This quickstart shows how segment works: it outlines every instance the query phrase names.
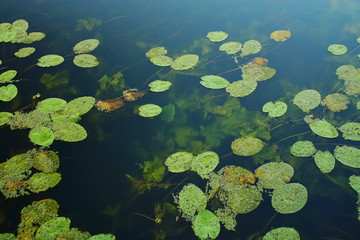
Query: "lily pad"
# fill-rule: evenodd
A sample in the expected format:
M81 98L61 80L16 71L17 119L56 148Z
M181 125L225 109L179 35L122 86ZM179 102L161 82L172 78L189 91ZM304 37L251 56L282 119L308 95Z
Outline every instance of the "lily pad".
M42 146L49 146L53 143L54 139L54 134L52 130L50 128L42 126L39 126L39 127L32 129L31 130L29 133L29 137L32 143Z
M319 92L315 90L309 89L305 90L304 90L296 94L296 95L294 98L293 103L297 106L304 112L306 113L315 108L320 104L321 100L321 96Z
M284 41L288 40L291 36L291 32L287 30L278 30L273 32L272 32L270 36L271 39L275 39L274 40L279 42L280 41Z
M247 137L241 137L234 140L231 145L231 148L234 154L241 156L250 156L254 155L262 150L263 146L265 145L264 142L259 139L254 137L249 136Z
M226 92L227 92L233 97L244 97L249 95L255 90L257 86L257 82L252 80L239 80L232 83L226 87Z
M279 227L281 228L277 228L273 229L266 233L262 239L263 240L299 240L301 239L299 234L294 228L286 227Z
M264 164L259 167L255 170L255 175L258 179L258 185L264 188L269 189L274 189L278 187L288 183L290 181L294 174L294 168L289 164L282 162L270 162L265 164Z
M10 122L13 116L13 114L9 112L0 112L0 126L4 125Z
M171 87L172 83L168 81L156 80L152 82L148 85L150 87L150 91L155 92L163 92L167 90Z
M274 118L275 117L279 117L283 115L284 115L287 110L287 104L281 101L276 101L275 103L271 102L267 102L266 105L265 103L262 109L263 112L268 112L269 116L270 117Z
M164 55L168 54L167 53L167 49L166 51L165 47L156 47L151 49L146 53L146 57L150 59L151 58L155 56Z
M315 120L313 123L309 124L310 129L316 134L322 137L329 138L335 138L338 136L338 132L334 126L328 122L324 120Z
M334 155L337 160L346 166L354 168L360 168L360 149L354 147L350 147L345 145L346 146L339 147L341 146L337 146L334 151Z
M199 212L204 211L206 207L207 203L207 197L203 191L198 187L192 183L188 183L190 184L185 185L182 189L176 197L175 195L175 201L178 205L178 207L181 212L183 217L188 220L192 219L198 211Z
M199 212L192 223L192 227L196 236L200 239L203 240L212 239L216 239L220 232L220 225L219 218L210 211L209 210L206 210Z
M339 129L343 134L344 135L342 135L344 139L349 140L356 141L360 141L360 123L356 122L350 122L342 125Z
M139 115L143 117L153 117L158 115L162 112L162 108L160 106L153 104L147 104L143 105L138 108L139 112Z
M215 75L206 75L201 77L202 81L200 81L200 84L207 88L214 89L219 89L226 88L230 83L225 79L219 76Z
M199 56L195 54L185 54L187 55L183 55L177 58L176 58L171 66L172 69L177 70L185 70L193 68L197 64L199 60Z
M85 129L80 125L76 123L70 122L64 122L58 121L53 124L52 128L54 132L55 139L68 142L77 142L86 139L87 135L87 133Z
M177 152L173 154L172 154L165 160L165 164L168 168L169 171L175 173L183 172L189 170L191 167L192 162L194 158L193 154L192 153L184 152Z
M95 67L99 65L99 62L96 57L90 54L79 54L74 57L73 62L76 66L84 68L88 68Z
M3 101L7 102L13 100L11 99L15 98L18 92L18 90L16 86L12 84L8 84L8 85L0 87L0 100Z
M328 51L334 55L342 55L346 53L347 51L347 47L345 45L339 44L332 44L328 46Z
M98 39L87 39L82 41L81 41L74 46L73 51L74 53L79 54L88 53L92 51L96 48L98 47L99 43L100 43Z
M228 54L234 54L240 51L242 46L243 45L239 42L225 42L227 43L223 43L219 48L220 51L224 51Z
M49 98L43 100L38 103L37 108L40 111L45 113L49 113L57 111L63 108L67 103L65 100L58 98Z
M207 151L197 155L197 156L194 157L191 163L191 170L197 172L200 176L204 176L204 175L209 173L213 171L219 163L219 157L217 153L211 151Z
M175 61L171 58L167 56L163 55L156 55L158 56L153 56L150 60L154 65L159 66L165 67L166 66L171 66L173 63Z
M228 37L228 33L221 31L211 31L213 32L208 32L206 37L212 42L220 42L224 40Z
M0 79L0 83L8 83L13 82L13 78L16 76L17 72L16 70L8 70L6 71L2 73L1 72Z
M291 146L290 151L292 155L299 157L307 157L311 156L316 152L316 148L314 146L312 142L308 141L297 141Z
M22 48L18 50L18 51L14 53L15 56L19 58L23 58L28 56L34 53L35 52L35 48L33 47L24 47L26 48Z
M323 151L318 150L313 157L314 157L315 163L322 173L328 173L330 172L334 169L335 165L335 159L333 155L328 151L323 152Z
M334 112L339 112L339 111L347 109L347 105L350 103L349 99L346 95L339 93L333 93L335 94L330 94L325 97L322 101L323 105L324 103L328 109Z
M61 174L57 173L58 172L53 173L49 173L39 172L41 173L36 173L31 176L28 181L27 180L29 190L37 193L48 190L48 189L53 187L57 185L61 180Z
M242 57L247 56L251 54L255 54L261 51L262 46L261 45L259 41L255 40L249 40L244 43L241 49L241 55Z
M56 66L60 64L64 61L64 58L62 56L58 55L50 54L51 55L46 55L41 57L38 61L37 65L41 67L47 67Z
M289 214L297 212L302 209L305 205L307 201L308 197L308 193L306 188L301 184L297 183L289 183L275 189L273 192L271 200L272 205L275 210L280 213L285 214Z

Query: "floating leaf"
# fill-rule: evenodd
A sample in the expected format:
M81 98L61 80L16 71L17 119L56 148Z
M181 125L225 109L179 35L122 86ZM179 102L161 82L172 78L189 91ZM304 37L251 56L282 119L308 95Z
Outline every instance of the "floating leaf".
M87 136L87 132L86 131L81 125L71 122L64 122L58 121L60 122L55 122L52 128L54 132L55 139L68 142L76 142L84 140Z
M266 105L265 103L262 109L263 112L268 112L269 116L270 117L274 118L275 117L279 117L283 115L284 115L287 110L287 104L281 101L276 101L275 103L271 102L267 102Z
M49 113L57 111L63 108L67 103L65 100L58 98L49 98L43 100L38 103L37 108L40 111L45 113Z
M338 79L348 81L356 81L360 80L360 69L356 69L353 65L342 65L336 69L336 74L338 77Z
M42 172L47 173L53 173L57 171L59 167L60 163L59 157L58 157L57 153L53 151L48 151L44 150L42 151L36 152L33 157L33 164L34 168Z
M345 45L339 44L332 44L328 46L328 51L334 55L342 55L346 53L347 51L347 47Z
M199 154L192 159L191 166L191 170L196 172L201 176L203 176L213 171L219 163L219 157L217 153L211 151L207 151L200 154Z
M237 214L245 214L250 212L256 209L259 205L263 199L262 198L262 194L258 188L254 186L248 186L246 187L238 184L234 184L236 185L231 186L231 190L227 192L227 196L226 205L230 207L232 211L233 212Z
M215 75L206 75L201 77L202 81L200 81L200 84L207 88L214 89L221 89L227 87L230 83L225 79L219 76Z
M18 51L14 53L15 56L19 58L23 58L28 56L34 53L35 52L35 48L33 47L24 47L26 48L22 48L18 50Z
M31 130L29 133L29 137L32 143L42 146L49 146L53 143L54 139L54 135L53 131L49 128L47 127L42 126L32 129Z
M221 31L211 31L213 32L208 32L206 37L212 42L220 42L224 40L228 37L228 33Z
M192 162L194 157L192 153L184 152L179 152L172 154L165 160L165 164L168 168L169 171L175 173L183 172L189 170L191 167Z
M29 26L28 22L26 20L22 19L17 19L19 20L16 20L12 23L11 28L11 29L17 32L23 32L27 31L27 30Z
M147 104L143 105L138 108L139 112L139 115L143 117L153 117L158 115L162 112L162 108L160 106L153 104Z
M114 235L110 234L96 234L98 235L94 235L87 239L88 240L116 240L116 237Z
M29 190L36 193L48 190L48 189L53 187L57 185L61 180L61 174L54 172L56 173L49 173L39 172L41 173L36 173L31 176L28 181L27 180Z
M23 43L28 44L38 41L39 41L45 37L46 35L44 33L40 32L33 32L29 33L25 40L24 39Z
M148 85L150 87L150 91L155 92L163 92L167 90L171 87L172 83L168 81L156 80L152 82Z
M333 155L328 151L323 152L319 150L318 150L313 157L314 157L315 163L322 173L328 173L332 171L334 169L335 165L335 159Z
M264 188L269 189L274 189L285 184L289 182L294 174L294 170L292 166L289 164L282 162L270 162L260 166L260 167L255 170L255 175L258 179L258 185Z
M270 38L276 41L284 41L288 40L291 36L291 32L287 30L279 30L272 32L270 36Z
M334 151L334 155L337 160L346 166L354 168L360 168L360 149L353 147L345 146L339 147L341 146L337 146Z
M213 239L217 238L220 232L220 225L219 218L210 211L209 210L206 210L199 212L192 223L192 227L196 236L200 239L202 240Z
M338 132L334 126L328 122L324 120L315 120L313 123L309 124L310 129L316 134L322 137L329 138L335 138L338 136Z
M243 45L239 42L225 42L227 43L223 43L219 48L220 51L224 51L228 54L234 54L240 51L242 46Z
M185 54L187 55L183 55L177 58L176 58L171 66L172 69L177 70L185 70L193 68L197 64L199 60L199 56L195 54Z
M175 195L175 201L178 205L178 207L181 212L183 217L188 220L192 219L198 211L199 212L205 210L207 203L207 198L205 194L200 188L195 185L191 183L190 183L186 185L185 185L182 189L176 197Z
M16 76L17 72L16 70L8 70L6 71L2 73L1 72L0 79L0 83L4 83L13 82L12 78L13 79Z
M306 188L302 185L298 183L290 183L280 186L274 190L272 196L271 200L272 206L277 212L284 214L289 214L297 212L302 209L305 205L307 201L308 197L308 193Z
M70 228L70 220L69 218L61 217L57 217L55 218L47 221L39 227L37 231L35 236L35 240L46 240L55 239Z
M50 54L51 55L46 55L41 57L38 61L37 65L41 67L47 67L56 66L60 64L64 61L64 58L62 56L58 55Z
M330 94L325 97L322 102L322 103L326 105L328 109L334 112L339 112L339 111L347 109L347 105L350 103L349 99L346 95L338 93L333 93L335 94Z
M10 122L13 116L13 114L9 112L0 112L0 126L4 125Z
M262 150L263 146L264 146L264 142L259 139L254 137L249 136L247 137L241 137L234 140L231 145L231 148L234 154L241 156L250 156L254 155Z
M74 46L73 51L74 53L79 54L88 53L92 51L96 48L98 47L99 43L100 43L98 39L87 39L82 41L81 41Z
M96 57L90 54L79 54L74 57L73 62L76 66L84 68L88 68L95 67L99 65L99 62Z
M360 176L353 175L349 177L349 184L360 196Z
M291 146L290 151L292 155L299 157L307 157L311 156L316 152L316 148L314 146L312 142L308 141L297 141Z
M232 83L228 86L226 88L226 92L227 92L233 97L243 97L249 95L255 90L257 86L257 82L252 80L239 80Z
M305 90L304 90L296 94L296 95L294 98L293 103L299 107L302 111L306 113L315 108L320 104L321 100L321 96L319 92L315 90L309 89Z
M150 59L151 58L155 56L164 55L168 54L167 53L167 49L166 51L165 47L156 47L151 49L146 53L146 57Z
M343 134L343 138L347 140L360 141L360 123L356 122L350 122L342 125L339 129Z
M273 229L266 233L262 239L263 240L299 240L301 239L299 234L294 228L286 227L279 227L281 228L277 228Z
M154 56L150 58L150 60L154 65L159 66L165 67L166 66L171 66L173 63L174 62L172 58L169 57L164 55L156 55L158 56Z
M73 115L79 116L83 115L91 110L95 103L95 99L94 97L86 96L82 96L84 97L79 97L72 100L67 103L63 110L63 112L67 114L68 115L75 116Z
M0 87L0 100L3 101L7 102L13 100L11 99L15 98L18 92L18 90L16 86L12 84L8 84L8 85Z
M241 49L241 57L247 56L251 54L255 54L261 51L261 45L259 41L255 40L249 40L244 43Z

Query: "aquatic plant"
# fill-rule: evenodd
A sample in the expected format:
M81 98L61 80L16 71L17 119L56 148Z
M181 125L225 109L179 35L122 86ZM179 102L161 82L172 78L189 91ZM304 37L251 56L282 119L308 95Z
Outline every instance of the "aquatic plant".
M313 155L316 151L316 149L311 141L297 141L291 146L290 151L292 155L299 157L308 157Z
M291 32L288 30L277 30L275 31L270 34L270 38L278 42L281 41L281 42L284 41L288 40L291 36Z
M280 228L275 228L266 233L262 239L265 240L275 240L279 239L288 240L301 240L300 235L294 228L286 227L278 227Z
M309 125L310 129L316 134L322 137L329 138L334 138L338 137L338 132L334 126L328 122L324 120L321 120L317 119L310 124Z
M218 217L208 210L205 210L198 213L192 223L192 227L196 236L203 240L210 239L214 239L219 235L220 231L220 225Z
M225 88L230 84L227 80L222 77L215 75L204 75L206 76L202 76L201 79L200 84L207 88L214 89L220 89Z
M223 41L228 37L228 33L227 33L223 31L211 31L213 32L208 32L206 37L210 40L208 41L215 42L219 42Z
M298 183L289 183L275 188L272 194L271 202L274 209L278 212L284 214L289 214L297 212L302 209L305 205L307 201L308 197L308 193L306 188L302 185Z
M260 152L264 145L264 141L263 143L260 139L250 136L246 137L243 137L235 139L231 144L231 148L234 154L241 156L250 156L254 155L259 152Z
M172 83L168 81L158 80L156 80L152 82L148 85L150 87L150 91L155 92L163 92L167 90L171 87Z
M335 165L335 159L333 155L328 151L322 151L318 150L313 156L315 163L322 173L328 173L332 171L334 169Z
M342 55L346 53L347 51L347 47L345 45L339 44L332 44L328 46L328 51L334 55Z
M288 183L290 181L294 174L294 169L290 164L282 162L270 162L265 164L264 164L259 167L255 170L255 176L258 180L258 185L264 188L269 189L276 189L276 188Z
M271 102L267 102L267 103L263 105L262 111L268 113L270 118L271 117L273 118L275 117L279 117L285 114L287 110L287 104L281 101L276 101L275 103Z

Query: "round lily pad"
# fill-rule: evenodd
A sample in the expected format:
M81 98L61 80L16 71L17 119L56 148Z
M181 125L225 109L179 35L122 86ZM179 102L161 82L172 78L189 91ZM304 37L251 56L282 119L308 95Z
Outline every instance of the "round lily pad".
M165 164L168 168L169 171L175 173L183 172L189 170L191 167L192 162L194 158L193 154L192 153L184 152L177 152L173 154L172 154L165 160Z
M314 156L315 163L322 173L328 173L332 171L334 169L335 165L335 159L333 155L328 151L323 152L323 151L318 150L314 155L313 158Z
M92 51L96 48L98 47L99 43L100 43L98 39L87 39L82 41L81 41L74 46L73 51L74 53L79 54L88 53Z
M249 95L255 90L257 86L257 82L252 80L239 80L232 83L226 87L226 92L227 92L233 97L243 97Z
M16 86L12 84L8 84L8 85L0 87L0 100L3 101L7 102L13 100L11 99L15 98L18 92L18 90Z
M73 62L76 66L84 68L88 68L95 67L99 65L99 62L96 57L90 54L79 54L74 57Z
M360 168L360 149L353 147L345 146L339 147L341 146L337 146L334 151L334 155L337 160L346 166L356 168Z
M207 88L214 89L220 89L225 88L230 84L225 78L215 75L206 75L201 77L202 81L200 81L200 84Z
M267 102L266 105L265 103L262 109L263 112L268 112L269 116L270 117L274 118L275 117L279 117L283 115L284 115L287 110L287 104L281 101L276 101L275 103L271 102Z
M302 209L305 205L307 201L308 197L308 193L306 188L301 184L297 183L289 183L275 189L273 192L271 200L272 205L275 210L280 213L285 214L289 214L297 212Z
M249 40L244 43L241 49L241 56L247 56L251 54L255 54L261 51L262 46L261 45L259 41L255 40Z
M70 222L71 222L69 218L61 217L57 217L47 221L39 227L36 233L35 238L37 240L44 239L45 240L51 239L55 239L63 233L69 230L70 226Z
M187 55L183 55L177 58L176 58L171 66L172 69L177 70L185 70L193 68L197 64L199 60L199 56L195 54L185 54Z
M338 136L338 132L334 126L328 122L324 120L315 120L313 123L309 124L310 129L316 134L322 137L329 138L335 138Z
M12 23L11 28L11 29L17 32L23 32L27 31L27 30L29 26L28 22L26 20L22 19L17 19L19 20L16 20Z
M332 44L328 46L328 51L334 55L342 55L346 53L347 51L347 47L345 45L339 44Z
M259 205L263 199L262 198L262 194L259 189L255 186L248 186L246 187L238 184L234 184L236 185L231 186L231 190L227 192L227 196L226 205L230 207L232 211L233 212L239 214L245 214L250 212L256 209Z
M279 227L281 228L277 228L273 229L266 233L262 239L263 240L299 240L301 239L299 234L294 228L286 227Z
M49 113L57 111L63 108L67 103L65 100L58 98L49 98L43 100L38 103L37 108L40 111L45 113Z
M212 42L220 42L224 40L228 37L228 33L221 31L211 31L213 32L208 32L206 37Z
M38 61L37 65L41 67L47 67L56 66L60 64L64 61L64 58L62 56L58 55L50 54L51 55L46 55L41 57Z
M192 227L196 236L201 240L216 239L220 232L220 225L219 218L210 211L209 210L206 210L199 212L192 223Z
M294 174L294 168L289 164L282 162L270 162L260 166L260 167L256 169L255 174L255 175L258 179L258 185L264 188L269 189L274 189L285 184L289 182Z
M197 155L197 156L194 157L191 163L191 170L196 172L201 176L209 173L213 171L219 163L219 157L217 153L211 151L207 151Z
M339 93L333 93L335 94L330 94L325 97L322 101L323 105L324 103L328 109L334 112L339 112L339 111L347 109L347 105L350 103L349 99L346 95Z
M162 108L160 106L153 104L147 104L143 105L138 108L139 112L139 115L143 117L153 117L158 115L162 112Z
M61 174L56 172L54 173L49 173L39 172L41 173L36 173L32 175L28 181L27 180L29 190L36 193L48 190L48 189L53 187L57 185L61 180Z
M242 46L243 45L239 42L225 42L227 43L223 43L219 48L220 51L224 51L228 54L234 54L240 51Z
M184 218L189 220L194 217L196 213L205 210L207 203L207 197L205 194L200 188L195 185L191 183L187 184L187 186L186 184L175 198L175 201L178 205L178 207L182 214Z
M42 146L49 146L53 143L54 139L54 135L53 131L49 128L47 127L41 126L30 130L29 135L30 140L35 144Z
M343 134L344 135L342 135L344 139L349 140L356 141L360 141L360 123L356 122L350 122L342 125L339 129Z
M249 136L247 137L241 137L234 140L231 145L231 148L234 154L241 156L250 156L254 155L262 150L263 146L264 146L264 142L259 139L254 137Z
M321 100L321 96L319 92L315 90L309 89L299 92L294 98L293 103L299 107L303 112L307 112L306 113L315 108L320 104Z
M291 32L287 30L277 30L273 32L272 32L270 36L271 39L273 39L278 42L280 41L284 41L288 40L291 36Z
M316 148L314 146L312 142L308 141L297 141L291 146L290 151L292 155L299 157L307 157L311 156L316 152Z
M167 90L171 87L172 83L168 81L156 80L152 82L148 85L150 87L150 91L155 92L163 92Z

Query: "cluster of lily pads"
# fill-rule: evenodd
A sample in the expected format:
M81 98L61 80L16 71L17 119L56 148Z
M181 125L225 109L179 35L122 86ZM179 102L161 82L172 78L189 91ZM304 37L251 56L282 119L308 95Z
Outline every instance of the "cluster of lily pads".
M48 150L42 150L32 149L25 153L15 155L5 162L0 163L0 192L7 198L12 198L24 195L30 192L37 193L44 191L57 185L61 179L61 174L57 172L60 162L58 155L54 151Z
M272 189L272 206L278 212L284 214L289 214L294 213L303 208L307 201L307 191L305 187L298 183L289 183L294 173L294 169L289 164L282 162L272 162L264 164L257 168L254 173L242 167L231 165L221 168L218 172L214 172L219 162L219 157L215 152L207 151L194 156L191 152L179 152L172 154L165 160L165 164L170 172L177 173L184 172L189 170L194 171L201 177L208 180L205 192L194 184L190 183L184 186L178 194L174 196L177 205L182 217L191 222L195 235L201 239L215 239L220 232L220 222L227 230L235 230L236 224L236 216L239 214L245 214L250 212L257 208L263 199L262 196L263 189ZM208 202L215 197L223 205L213 211L207 210ZM248 152L239 152L243 156L255 155L259 150L259 147L255 147L256 151ZM248 137L237 141L244 141L240 144L251 144L255 139Z
M18 226L17 234L11 233L0 233L0 238L6 240L29 239L41 240L48 239L65 239L88 240L115 240L115 236L111 234L98 234L92 236L89 232L81 231L78 228L70 227L71 221L69 218L58 216L59 205L54 199L44 199L42 200L33 202L33 203L23 208L21 212L21 221Z

